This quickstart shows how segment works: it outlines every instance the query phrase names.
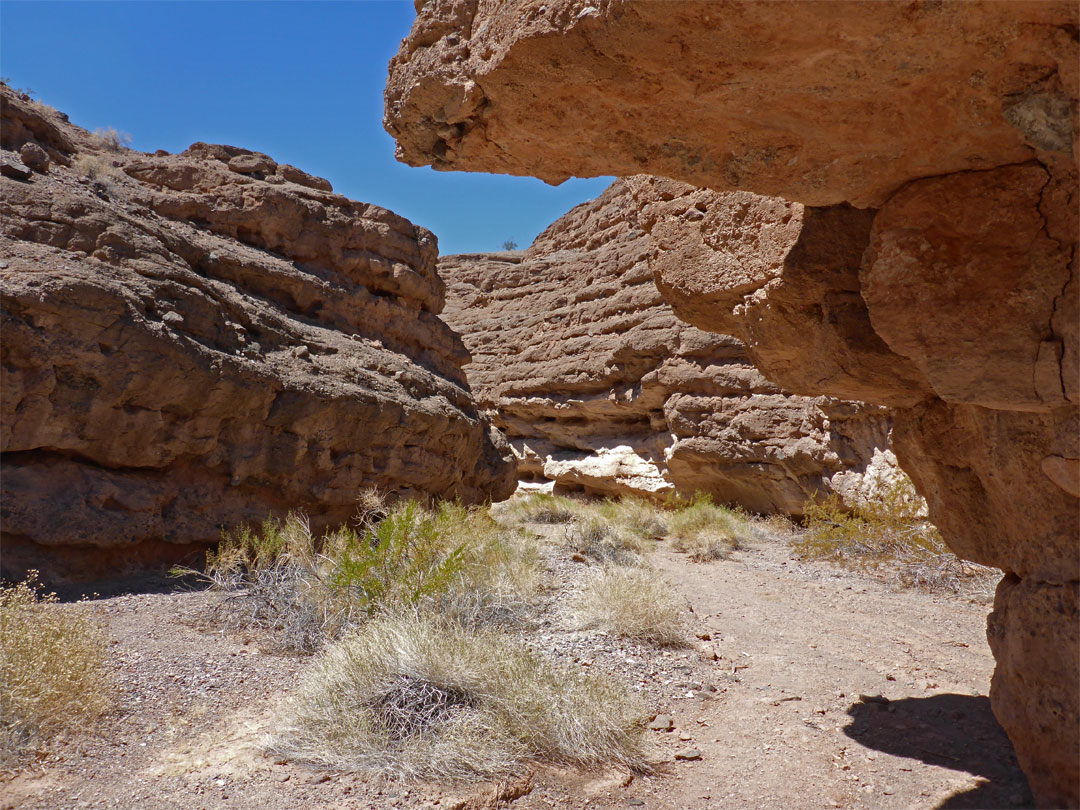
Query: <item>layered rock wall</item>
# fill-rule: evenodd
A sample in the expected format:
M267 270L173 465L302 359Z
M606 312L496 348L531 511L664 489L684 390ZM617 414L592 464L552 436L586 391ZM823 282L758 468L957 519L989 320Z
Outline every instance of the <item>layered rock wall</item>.
M719 502L738 504L755 512L800 515L807 499L837 491L850 498L891 473L886 409L832 399L790 396L765 379L747 359L745 347L735 338L705 332L677 320L657 290L648 262L650 239L642 229L632 183L618 181L595 200L580 205L546 229L526 252L440 257L438 271L448 287L444 319L461 334L473 358L466 370L479 405L512 442L523 480L552 482L561 490L581 489L594 494L660 496L706 492Z
M488 3L463 1L427 3L391 65L386 120L403 160L446 168L531 174L556 182L571 175L652 173L728 194L683 205L693 188L658 188L654 270L677 312L700 327L738 335L765 376L797 394L851 397L896 407L894 446L900 462L927 499L931 517L957 553L1009 571L999 590L987 632L998 664L990 697L1043 806L1080 806L1080 492L1080 322L1077 282L1079 9L1074 2L862 2L718 3L615 0ZM740 190L795 200L791 206L748 199ZM732 228L757 221L760 246L749 229Z
M87 579L176 558L217 540L221 530L293 509L305 509L316 528L350 519L360 489L373 485L404 496L432 494L472 501L505 497L514 489L513 464L489 437L490 428L478 415L461 368L469 353L439 317L445 292L435 270L437 246L433 235L387 210L334 195L325 181L245 150L197 143L180 156L111 149L58 115L3 88L3 161L13 171L33 145L49 158L24 179L0 178L0 275L2 279L2 513L4 575L16 577L31 566L54 578Z

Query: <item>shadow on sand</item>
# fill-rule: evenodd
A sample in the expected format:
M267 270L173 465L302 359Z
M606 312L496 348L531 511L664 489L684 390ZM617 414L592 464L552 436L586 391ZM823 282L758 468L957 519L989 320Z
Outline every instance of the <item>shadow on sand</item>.
M953 694L940 694L925 698L910 698L894 701L859 701L847 710L853 721L844 729L845 734L863 745L895 756L915 759L933 765L969 773L988 780L976 788L950 797L936 807L940 810L1034 807L1027 781L1018 764L1012 744L992 713L988 697Z

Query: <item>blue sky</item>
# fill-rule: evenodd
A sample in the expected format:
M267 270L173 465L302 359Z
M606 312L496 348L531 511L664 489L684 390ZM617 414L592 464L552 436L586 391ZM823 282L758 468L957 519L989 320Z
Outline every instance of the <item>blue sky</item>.
M67 113L73 122L90 130L110 126L132 134L134 149L181 151L194 141L225 143L260 151L331 180L337 192L386 207L436 232L442 253L494 250L511 237L523 248L547 225L574 205L599 194L611 178L574 179L556 188L533 179L410 168L393 160L393 141L382 128L382 97L388 62L415 18L411 0L361 0L357 2L139 2L46 2L42 0L4 0L0 5L0 72L16 87L33 89L39 99Z

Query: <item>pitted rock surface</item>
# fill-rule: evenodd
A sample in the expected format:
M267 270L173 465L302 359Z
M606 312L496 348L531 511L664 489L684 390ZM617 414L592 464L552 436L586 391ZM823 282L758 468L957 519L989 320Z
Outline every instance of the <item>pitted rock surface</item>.
M515 483L512 458L476 410L461 367L469 356L460 340L438 317L443 301L435 236L389 211L332 194L313 178L303 184L266 172L278 164L234 147L196 144L184 154L151 156L127 150L113 151L57 114L3 89L3 149L17 151L31 139L54 160L47 175L3 180L0 255L3 259L2 413L4 573L15 577L31 566L54 578L89 579L180 557L218 539L221 530L298 508L306 511L316 529L351 518L360 488L373 485L400 495L438 495L473 502L510 495ZM249 175L231 170L236 158L248 158ZM93 160L95 180L73 169Z
M1080 10L1074 2L810 2L729 4L619 0L525 0L496 4L464 1L427 3L393 61L386 96L386 123L405 162L542 177L654 174L718 192L768 194L798 203L787 223L769 206L726 198L687 207L681 223L668 210L655 218L655 273L678 313L704 328L738 336L767 378L798 394L849 397L896 407L893 447L954 551L1014 574L1000 589L990 630L998 663L990 697L1043 806L1080 806L1080 624L1075 613L1080 582L1080 508L1074 483L1080 476L1080 294L1077 287L1078 184L1076 158L1080 151ZM724 218L743 214L761 222L762 251L723 239Z
M578 206L547 228L527 251L440 257L438 269L448 288L444 318L463 338L473 357L465 371L482 410L504 431L519 459L519 474L525 482L553 482L558 489L613 495L630 493L650 497L701 492L756 512L800 515L808 498L836 491L851 499L889 478L892 456L887 443L890 421L884 408L826 398L790 396L768 381L748 362L744 345L735 338L708 333L679 321L658 292L648 265L649 239L638 220L637 202L627 181L617 181L597 199Z

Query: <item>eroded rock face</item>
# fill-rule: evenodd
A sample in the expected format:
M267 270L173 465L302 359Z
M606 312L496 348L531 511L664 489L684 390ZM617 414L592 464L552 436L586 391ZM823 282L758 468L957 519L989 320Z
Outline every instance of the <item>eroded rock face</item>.
M359 489L372 484L402 495L432 494L474 501L506 497L514 488L513 464L494 443L472 400L461 366L469 357L460 340L439 318L444 288L435 271L436 238L392 212L332 194L324 181L297 173L286 179L270 159L233 148L200 144L176 156L109 151L95 138L3 88L3 149L18 150L31 138L54 159L26 182L3 178L0 226L3 290L2 354L3 568L7 576L35 566L52 578L91 578L178 557L217 539L222 528L298 508L306 511L317 528L351 518Z
M519 459L519 474L525 481L550 481L563 490L582 489L595 494L659 496L708 492L719 502L736 503L755 512L800 515L807 499L834 491L855 499L870 483L890 477L892 455L887 443L890 422L884 408L830 399L790 396L765 379L747 359L744 345L732 337L707 333L679 321L657 291L648 262L651 241L642 229L632 181L618 181L595 200L580 205L551 225L526 252L441 256L438 271L448 286L444 319L461 334L473 358L466 370L479 404L510 441Z
M693 186L645 189L655 197L653 272L678 313L702 328L738 335L766 377L797 394L845 396L896 407L894 447L952 548L967 557L1010 571L998 594L989 630L998 664L990 697L1043 806L1080 805L1080 680L1076 608L1080 574L1077 484L1080 474L1077 256L1078 7L1072 2L838 3L742 4L556 0L542 3L447 2L426 4L393 63L387 93L387 123L403 160L446 168L532 174L554 182L571 175L662 174ZM742 220L755 223L760 240L733 234ZM741 197L739 191L780 196L792 204Z

